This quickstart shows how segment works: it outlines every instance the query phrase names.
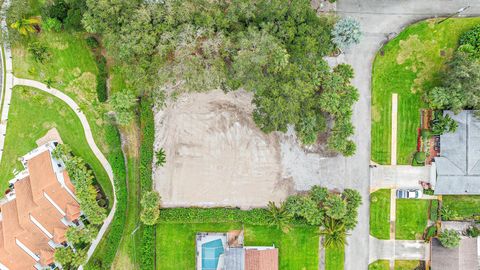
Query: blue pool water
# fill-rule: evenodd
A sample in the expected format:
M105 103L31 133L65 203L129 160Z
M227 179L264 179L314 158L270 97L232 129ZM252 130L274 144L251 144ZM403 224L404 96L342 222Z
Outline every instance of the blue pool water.
M220 255L224 253L224 247L223 249L222 239L218 239L202 244L202 270L216 270L217 268Z

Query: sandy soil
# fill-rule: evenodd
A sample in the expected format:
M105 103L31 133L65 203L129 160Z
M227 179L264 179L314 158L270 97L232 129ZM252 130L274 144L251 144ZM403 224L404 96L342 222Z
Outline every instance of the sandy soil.
M237 91L226 94L217 90L206 93L191 93L182 95L175 103L171 102L162 110L155 112L156 131L155 150L165 148L167 164L154 170L155 185L162 198L163 207L186 206L235 206L243 208L263 207L270 201L281 201L296 188L289 177L283 178L280 141L277 134L265 134L257 128L251 117L252 107L251 102L252 94L242 91Z

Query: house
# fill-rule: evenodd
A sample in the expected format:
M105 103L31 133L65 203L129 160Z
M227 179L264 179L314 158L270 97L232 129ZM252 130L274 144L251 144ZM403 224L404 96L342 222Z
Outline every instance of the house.
M25 170L19 173L9 182L10 186L0 204L0 269L20 270L29 269L47 269L56 267L54 257L55 247L67 246L66 231L69 226L82 226L80 206L75 196L75 189L69 178L63 162L54 158L51 153L56 148L57 142L49 142L28 153L22 159Z
M444 195L465 195L480 194L480 119L475 116L473 111L463 111L458 114L448 111L444 114L449 114L458 124L457 132L444 134L440 136L440 156L435 157L433 165L437 176L433 178L436 182L432 184L435 190L435 194Z
M278 249L273 246L244 246L243 242L244 238L243 230L237 230L226 233L198 233L196 237L197 261L197 270L278 270Z
M461 239L459 247L450 249L442 246L440 242L437 238L432 238L431 270L479 270L478 243L477 238L465 238Z

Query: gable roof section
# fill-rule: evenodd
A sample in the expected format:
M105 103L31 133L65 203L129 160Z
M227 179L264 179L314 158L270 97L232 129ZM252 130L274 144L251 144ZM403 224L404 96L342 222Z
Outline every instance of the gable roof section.
M274 248L275 249L259 249L249 248L245 250L245 270L278 270L278 249Z
M27 161L27 166L29 173L31 181L32 192L34 200L35 201L43 197L43 191L48 187L59 183L54 172L50 155L50 151L45 151L32 158Z
M456 115L448 110L443 114L450 115L458 124L457 132L441 135L441 156L435 158L437 173L437 183L435 189L435 194L480 194L480 120L475 117L473 111L466 110Z

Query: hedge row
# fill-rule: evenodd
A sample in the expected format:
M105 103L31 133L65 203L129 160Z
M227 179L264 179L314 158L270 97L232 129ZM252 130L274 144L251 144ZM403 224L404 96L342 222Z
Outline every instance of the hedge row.
M98 246L90 260L84 268L87 269L110 269L113 261L117 252L117 249L121 239L125 225L125 216L127 201L127 193L125 185L126 174L124 157L121 148L120 136L118 130L113 125L108 125L106 128L106 137L107 143L110 147L110 152L107 158L112 168L114 175L115 189L117 197L117 203L116 212L109 228L106 234Z
M108 97L107 84L108 72L106 66L106 60L104 56L99 54L96 58L96 62L98 70L97 79L97 84L96 89L97 93L97 97L100 102L104 102L107 101Z
M257 208L250 210L241 210L237 208L170 208L166 209L161 209L159 223L216 223L239 222L254 225L268 225L268 210L261 208Z
M152 166L153 160L154 128L154 119L151 100L148 98L142 98L140 101L140 125L142 134L140 152L140 168L141 194L152 189ZM155 264L155 236L156 230L155 226L147 226L143 225L142 236L141 265L141 269L156 269Z

